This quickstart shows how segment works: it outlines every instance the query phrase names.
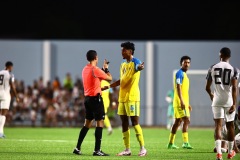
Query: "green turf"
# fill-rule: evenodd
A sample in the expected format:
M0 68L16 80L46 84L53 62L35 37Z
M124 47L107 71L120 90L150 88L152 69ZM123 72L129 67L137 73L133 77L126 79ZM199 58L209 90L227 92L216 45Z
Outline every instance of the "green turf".
M38 159L45 160L43 159L56 160L87 159L119 159L123 160L128 159L140 159L163 160L167 159L176 160L194 160L198 159L205 160L210 160L215 159L215 153L213 153L213 148L214 144L213 137L213 129L197 129L189 128L189 137L191 144L194 148L193 150L182 149L174 150L170 150L166 149L168 141L169 131L162 128L143 128L143 131L145 139L145 146L148 151L148 155L145 157L138 157L137 155L139 151L139 145L136 139L135 134L133 129L131 129L131 144L132 156L126 157L119 157L114 155L124 149L122 138L121 129L115 128L112 135L108 136L105 128L103 132L102 147L103 151L111 155L108 157L93 157L92 153L94 146L94 129L90 129L83 143L82 148L83 155L80 156L72 154L73 148L75 147L78 136L79 129L75 128L5 128L6 139L0 139L0 159L5 160L9 159L16 160L25 159L34 160ZM176 145L181 146L182 144L181 131L179 130L176 137ZM240 160L240 153L233 159ZM226 159L227 154L225 153L222 158Z

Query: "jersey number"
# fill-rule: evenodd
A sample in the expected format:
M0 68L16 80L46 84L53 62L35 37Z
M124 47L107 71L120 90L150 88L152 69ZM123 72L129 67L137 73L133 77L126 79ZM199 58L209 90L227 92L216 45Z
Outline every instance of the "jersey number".
M4 79L4 75L0 75L0 85L3 85Z
M231 69L224 69L224 70L221 68L215 68L214 70L215 74L214 76L215 80L215 84L221 84L223 83L225 85L230 85L230 81Z

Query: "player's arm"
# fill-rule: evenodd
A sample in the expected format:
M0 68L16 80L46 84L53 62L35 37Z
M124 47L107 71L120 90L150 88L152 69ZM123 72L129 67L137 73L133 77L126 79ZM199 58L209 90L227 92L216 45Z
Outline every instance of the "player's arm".
M186 107L183 99L182 94L181 84L177 84L177 93L180 100L182 110L183 109L185 109L185 107Z
M117 81L113 83L108 86L104 86L102 89L102 91L110 88L114 88L120 85L120 80Z
M107 74L106 78L103 80L112 81L112 76L108 69L109 65L109 60L108 62L105 58L102 70Z
M16 101L19 102L20 100L18 96L14 82L14 79L13 76L9 82L11 89L13 91L15 98L16 96Z
M211 101L213 100L213 96L214 96L211 90L212 81L211 72L211 68L210 68L207 75L206 80L207 78L206 85L205 89L208 94L209 94Z
M229 111L230 114L235 111L237 103L237 87L238 89L237 84L237 80L238 79L234 78L232 80L232 93L233 105L231 107Z
M208 94L209 94L211 101L213 100L213 96L214 96L211 90L211 88L212 80L207 80L205 89Z
M139 71L143 70L144 68L144 62L140 63L142 64L138 64L137 69Z

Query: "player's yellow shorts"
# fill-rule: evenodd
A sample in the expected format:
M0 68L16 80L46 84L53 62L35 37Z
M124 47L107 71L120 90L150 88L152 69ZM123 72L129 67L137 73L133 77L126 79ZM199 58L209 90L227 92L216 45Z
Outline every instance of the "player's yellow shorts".
M133 116L140 116L140 103L139 101L137 102L120 102L118 108L118 115L122 115Z
M185 110L182 110L181 107L174 107L174 118L181 118L186 117L190 117L190 112L188 107L185 108Z

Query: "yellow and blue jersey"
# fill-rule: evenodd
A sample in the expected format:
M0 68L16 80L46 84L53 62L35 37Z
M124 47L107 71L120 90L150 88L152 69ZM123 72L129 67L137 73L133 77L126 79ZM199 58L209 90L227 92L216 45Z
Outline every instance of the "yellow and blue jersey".
M189 105L189 83L190 85L189 79L186 73L187 72L185 72L181 69L178 71L177 71L174 77L174 95L173 106L176 107L180 107L181 105L180 99L177 92L177 84L180 84L181 86L182 95L183 99L184 102L186 107L190 106Z
M138 59L133 57L133 59L129 62L128 63L125 59L122 63L120 67L120 83L119 98L119 102L129 102L129 101L133 102L140 101L140 92L139 88L140 72L138 69L138 67L142 62Z

